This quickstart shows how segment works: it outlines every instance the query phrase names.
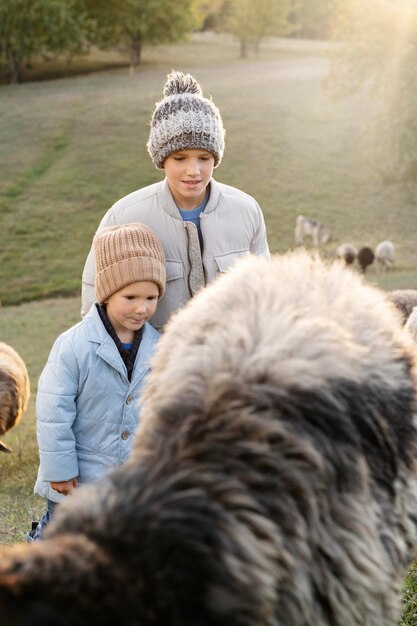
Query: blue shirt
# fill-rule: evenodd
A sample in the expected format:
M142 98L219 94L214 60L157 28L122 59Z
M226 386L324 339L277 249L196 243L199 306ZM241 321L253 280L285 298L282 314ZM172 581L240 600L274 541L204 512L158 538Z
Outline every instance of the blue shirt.
M200 219L200 215L204 210L208 201L209 195L207 192L203 201L200 205L195 208L191 210L184 210L178 207L177 207L179 212L181 216L184 221L189 221L195 224L197 228L200 245L201 251L203 248L203 240L201 232Z

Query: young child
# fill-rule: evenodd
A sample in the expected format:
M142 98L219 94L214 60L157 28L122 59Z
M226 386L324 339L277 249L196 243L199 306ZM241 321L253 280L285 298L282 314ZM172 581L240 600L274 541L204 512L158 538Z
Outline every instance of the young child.
M156 310L159 298L164 294L166 277L164 253L160 242L149 228L140 223L130 223L122 226L105 229L96 234L93 243L96 271L95 284L97 301L82 321L59 336L55 343L39 380L36 404L37 428L40 462L35 492L47 499L47 508L38 525L34 524L28 535L29 540L40 539L53 514L55 506L80 485L98 480L109 469L120 465L127 459L140 415L139 402L143 386L149 370L149 362L160 335L148 322Z
M137 220L150 226L160 239L166 255L167 286L165 297L151 322L158 329L163 327L173 312L186 303L200 288L213 280L221 272L226 272L239 256L248 254L269 255L264 219L259 205L252 197L237 189L213 180L213 171L221 162L224 149L224 130L220 113L211 99L204 98L199 83L190 75L174 71L168 77L164 90L164 98L157 104L153 114L147 147L154 165L165 172L165 180L138 190L123 198L110 208L100 223L99 228ZM94 255L92 250L87 259L83 274L82 301L81 314L86 314L94 300Z

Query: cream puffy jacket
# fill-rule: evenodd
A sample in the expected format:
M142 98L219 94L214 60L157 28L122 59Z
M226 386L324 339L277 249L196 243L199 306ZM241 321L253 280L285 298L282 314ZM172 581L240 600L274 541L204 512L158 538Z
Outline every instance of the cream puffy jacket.
M152 323L158 330L163 327L173 312L181 307L202 287L214 280L218 274L227 271L239 256L252 254L269 256L269 252L263 215L258 203L249 195L233 187L211 180L209 200L204 211L200 216L201 229L204 245L201 253L196 225L183 221L173 199L166 178L165 180L138 190L126 196L113 205L103 217L98 230L104 227L133 222L142 222L152 229L160 239L163 246L166 258L167 282L166 293L158 304L157 312L152 319ZM85 315L95 301L95 292L94 288L95 274L94 252L90 250L83 273L81 314Z

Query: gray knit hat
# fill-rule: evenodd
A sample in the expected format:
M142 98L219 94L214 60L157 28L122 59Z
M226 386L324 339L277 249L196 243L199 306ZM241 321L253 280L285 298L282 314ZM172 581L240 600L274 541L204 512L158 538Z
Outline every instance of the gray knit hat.
M225 133L219 111L211 100L203 97L200 85L191 75L176 71L172 71L168 76L164 89L164 99L157 103L151 121L151 128L147 148L153 162L158 169L163 169L164 160L170 155L177 151L185 149L197 149L206 150L214 155L215 167L220 164L224 149L224 137Z
M132 223L114 227L105 228L97 232L93 240L93 246L95 255L96 269L95 283L97 300L99 304L103 304L114 293L135 282L142 281L149 281L154 282L158 285L160 298L164 294L166 280L165 257L162 245L152 230L140 223Z

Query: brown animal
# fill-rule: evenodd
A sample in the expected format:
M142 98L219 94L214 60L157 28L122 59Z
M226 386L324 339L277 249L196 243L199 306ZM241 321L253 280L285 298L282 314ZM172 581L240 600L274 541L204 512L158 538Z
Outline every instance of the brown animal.
M357 254L357 260L362 272L365 273L367 269L374 261L375 256L373 250L369 247L365 246L365 247L360 248Z
M416 349L383 293L366 285L362 277L337 263L330 266L303 253L266 260L249 256L199 294L171 320L159 344L144 399L143 416L130 461L97 485L82 487L59 508L43 542L6 549L0 557L0 624L4 626L135 626L395 626L401 613L400 590L405 571L414 557L417 544L417 406Z
M10 346L0 341L0 435L4 434L18 422L26 409L30 395L30 388L28 372L24 362L17 352ZM0 451L5 452L9 452L12 450L5 443L0 441Z

